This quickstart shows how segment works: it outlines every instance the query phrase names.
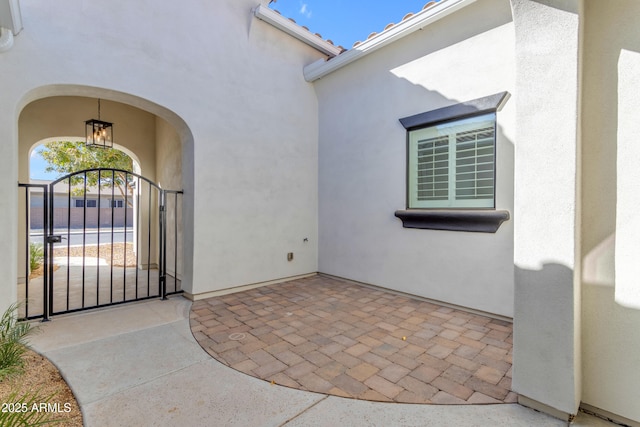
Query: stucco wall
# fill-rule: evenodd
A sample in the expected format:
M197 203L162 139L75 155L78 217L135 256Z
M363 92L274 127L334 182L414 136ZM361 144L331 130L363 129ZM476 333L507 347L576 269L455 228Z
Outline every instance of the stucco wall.
M157 183L165 190L179 191L183 189L182 180L182 147L179 136L170 124L160 118L156 118L156 157ZM167 271L174 278L182 279L184 230L182 223L182 217L184 197L180 194L168 193L165 201L166 211L166 247Z
M179 136L176 131L171 125L161 118L155 117L155 133L156 137L155 164L157 172L156 177L156 183L165 190L182 190L182 148Z
M517 141L515 155L515 208L514 263L516 267L515 286L513 390L522 397L529 398L567 414L577 413L581 395L580 301L579 271L580 267L580 142L581 26L582 0L512 0L516 35L517 103Z
M318 52L250 15L256 0L243 0L206 3L189 0L184 2L118 1L103 3L64 0L54 3L38 0L24 0L21 4L24 27L11 50L0 54L2 102L0 106L0 207L3 214L0 230L7 237L0 244L0 267L9 279L0 286L0 301L3 306L15 299L17 237L15 233L18 168L18 118L22 109L32 101L52 95L90 96L132 104L167 120L179 133L182 145L185 198L185 259L193 267L185 268L185 289L194 294L317 271L317 101L312 85L303 80L302 67L323 56ZM287 262L286 252L295 252L294 262Z
M640 380L640 306L637 296L640 291L637 272L640 236L638 232L638 166L640 159L637 136L639 131L638 126L640 58L640 30L636 19L640 14L640 4L633 0L615 0L607 2L586 2L583 110L583 205L582 250L583 264L582 279L583 301L583 402L630 419L640 422L640 408L637 404Z
M405 229L393 212L406 207L406 131L397 119L504 91L514 92L514 46L509 1L490 0L471 5L454 14L315 82L320 102L320 204L319 215L320 227L319 268L322 272L475 309L511 317L513 313L513 221L506 221L495 234L411 229ZM513 143L515 104L512 98L498 115L496 208L513 211Z

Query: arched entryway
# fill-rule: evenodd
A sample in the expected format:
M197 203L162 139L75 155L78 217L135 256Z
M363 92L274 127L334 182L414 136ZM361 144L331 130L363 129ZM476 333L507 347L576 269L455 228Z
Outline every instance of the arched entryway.
M155 273L149 274L156 266L161 274L161 259L169 260L165 266L167 275L175 280L178 289L189 289L192 266L184 261L189 259L193 240L191 215L193 203L190 190L186 198L182 196L182 190L192 188L193 178L192 172L182 173L184 163L191 164L193 156L191 133L184 122L169 110L143 99L130 95L97 88L74 86L58 86L37 89L26 96L19 117L19 182L32 185L29 176L29 156L35 145L49 138L84 139L84 122L97 115L97 100L101 99L101 119L114 123L114 146L133 156L140 167L126 176L139 184L141 193L136 201L138 207L122 217L126 224L119 224L115 212L126 200L116 201L114 197L98 206L94 213L87 204L79 206L84 229L87 224L85 211L90 211L89 217L97 215L97 211L105 210L99 222L110 222L107 228L117 226L119 232L132 241L134 252L141 254L146 246L147 254L135 261L136 268L129 268L129 274L145 272L149 282L156 282ZM29 252L27 212L30 204L25 203L26 189L20 189L18 204L18 286L29 280L27 263ZM64 304L63 312L130 300L125 291L124 298L104 300L104 294L81 304ZM52 194L67 191L67 218L78 202L68 189L71 180L67 177L48 189ZM57 224L43 234L64 236L75 224L68 222L64 228ZM117 171L104 170L99 173L103 181L108 181L109 174L118 175ZM142 292L141 297L154 297L161 292ZM113 275L109 270L98 282L98 293L106 276ZM161 218L166 220L164 234L158 234L162 225ZM53 197L49 214L61 207L54 207ZM40 314L41 309L29 313L29 317ZM140 216L142 221L138 224L132 215ZM19 287L18 298L26 295ZM62 239L61 245L69 244L68 239ZM103 230L98 230L98 236L104 236ZM110 218L112 206L114 222ZM62 310L51 308L54 313ZM49 183L36 183L42 186Z

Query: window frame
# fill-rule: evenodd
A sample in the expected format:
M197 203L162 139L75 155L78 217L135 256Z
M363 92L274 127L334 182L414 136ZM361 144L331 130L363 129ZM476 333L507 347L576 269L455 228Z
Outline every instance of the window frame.
M407 131L407 209L495 209L496 183L496 112L489 112L458 119L449 120L429 125L425 127L420 127ZM492 159L491 178L483 178L491 180L493 187L490 198L480 199L472 199L458 198L457 192L461 187L457 187L458 161L458 153L455 138L462 131L454 129L470 125L470 130L477 130L482 123L491 124L493 129L492 148L491 155ZM418 177L415 171L418 166L418 144L424 141L419 139L426 134L438 134L430 139L440 138L446 138L447 170L447 199L419 200L415 193L419 191ZM452 130L446 133L440 132L448 128ZM476 183L481 178L475 178Z
M509 211L496 209L497 197L496 191L497 185L496 177L497 165L497 137L498 131L497 114L511 97L507 91L492 95L406 117L398 120L406 130L406 174L405 178L406 190L405 209L396 211L395 216L402 220L404 228L495 233L503 222L510 219ZM409 207L409 179L410 132L416 130L427 128L438 124L457 121L490 113L495 114L494 156L494 184L493 207Z

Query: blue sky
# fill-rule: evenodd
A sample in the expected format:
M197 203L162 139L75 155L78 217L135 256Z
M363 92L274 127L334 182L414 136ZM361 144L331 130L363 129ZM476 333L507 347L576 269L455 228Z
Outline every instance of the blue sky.
M335 45L341 45L349 50L356 41L364 41L371 32L381 32L387 24L400 22L405 15L410 12L415 13L420 11L430 0L371 0L367 1L359 0L278 0L269 7L277 10L285 17L294 19L298 24L308 27L311 32L321 34L324 39L331 39Z
M59 174L55 173L46 173L44 170L47 165L46 161L40 156L38 154L39 149L37 146L32 152L30 162L30 178L40 180L52 180L58 177Z

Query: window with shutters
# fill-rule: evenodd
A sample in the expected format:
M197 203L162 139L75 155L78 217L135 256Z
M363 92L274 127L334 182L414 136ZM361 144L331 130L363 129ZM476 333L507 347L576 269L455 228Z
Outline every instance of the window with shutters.
M409 132L408 208L494 208L495 170L495 114L491 113L465 119L441 123Z
M508 91L491 95L398 119L407 131L407 198L406 209L397 210L394 215L403 221L403 227L455 231L496 232L502 223L510 218L509 211L502 209L496 210L496 175L497 115L510 97Z

